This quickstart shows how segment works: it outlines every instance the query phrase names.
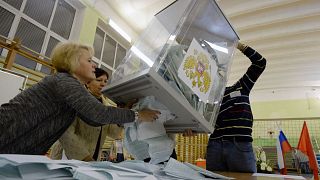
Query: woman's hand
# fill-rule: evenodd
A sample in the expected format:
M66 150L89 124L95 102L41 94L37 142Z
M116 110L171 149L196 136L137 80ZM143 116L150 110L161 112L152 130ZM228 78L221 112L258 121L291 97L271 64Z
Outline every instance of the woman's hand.
M187 137L194 136L195 136L195 135L192 130L193 129L185 129L184 133L183 131L183 136Z
M140 110L138 113L139 121L144 122L151 122L157 119L159 117L157 116L161 114L161 112L154 110L146 109L142 109L144 110Z

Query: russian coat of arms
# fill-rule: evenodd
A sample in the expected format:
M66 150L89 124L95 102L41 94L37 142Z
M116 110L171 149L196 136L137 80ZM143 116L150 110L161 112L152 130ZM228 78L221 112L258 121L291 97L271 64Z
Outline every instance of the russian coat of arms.
M191 90L203 101L207 101L213 84L213 80L215 76L217 70L217 66L215 62L207 51L203 49L196 39L193 39L181 64L178 70L178 75L181 80L187 85L188 85Z

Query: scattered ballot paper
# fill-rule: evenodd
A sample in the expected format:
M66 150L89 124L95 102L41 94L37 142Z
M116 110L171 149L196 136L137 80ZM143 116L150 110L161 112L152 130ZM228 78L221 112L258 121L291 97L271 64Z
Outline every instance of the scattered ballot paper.
M211 177L217 179L232 179L205 170L188 163L183 163L171 158L167 163L163 164L155 165L136 160L129 160L118 163L106 162L108 161L100 162L86 162L74 160L51 160L45 156L29 155L0 154L0 179L9 179L19 180L30 179L35 180L42 179L65 180L69 179L90 180L154 180L158 179L162 180L177 179L198 179L196 180L210 179L206 177Z
M182 163L172 158L171 157L164 169L164 171L167 175L172 176L177 178L186 179L195 179L199 180L206 179L210 179L205 177L207 176L216 179L235 179L233 178L232 178L220 175L206 170L196 166L189 163Z

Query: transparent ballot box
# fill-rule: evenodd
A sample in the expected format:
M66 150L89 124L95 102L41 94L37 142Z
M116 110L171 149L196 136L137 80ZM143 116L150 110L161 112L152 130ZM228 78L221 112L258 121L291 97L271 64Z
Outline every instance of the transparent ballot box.
M160 102L168 108L177 118L165 123L166 132L182 132L186 129L190 128L197 132L213 132L216 119L226 84L229 69L236 45L239 39L236 33L214 0L178 0L173 3L155 15L153 19L140 37L129 50L122 62L113 74L111 82L102 92L117 103L124 103L133 99L152 95Z

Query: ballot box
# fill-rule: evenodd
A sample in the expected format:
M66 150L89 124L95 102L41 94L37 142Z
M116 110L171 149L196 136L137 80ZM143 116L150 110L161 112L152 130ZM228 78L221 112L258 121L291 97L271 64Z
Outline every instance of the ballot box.
M214 0L178 0L168 6L160 12L156 14L145 30L129 50L122 62L113 74L110 82L107 87L103 89L103 93L117 103L124 103L131 99L149 96L153 96L176 115L176 119L166 122L165 127L167 132L182 132L186 129L191 129L197 132L204 132L208 133L213 132L216 119L224 92L233 55L239 39L236 33Z

